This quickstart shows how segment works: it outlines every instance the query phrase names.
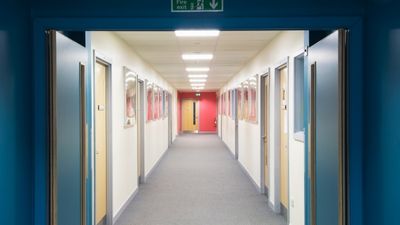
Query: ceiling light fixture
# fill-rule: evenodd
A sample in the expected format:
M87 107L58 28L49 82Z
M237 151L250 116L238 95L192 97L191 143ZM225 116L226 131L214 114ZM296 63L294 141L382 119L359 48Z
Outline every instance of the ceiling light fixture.
M213 59L213 54L182 54L182 59L185 60L209 60Z
M206 79L190 79L189 81L192 83L203 83L207 81Z
M205 85L205 83L191 83L191 86L194 87L204 87Z
M203 87L192 87L192 90L203 90L205 88Z
M190 72L207 72L211 69L208 67L189 67L185 69L187 70L185 71Z
M188 77L191 78L206 78L209 76L206 74L189 74Z
M220 32L219 30L176 30L175 33L176 36L179 37L215 37L219 36Z

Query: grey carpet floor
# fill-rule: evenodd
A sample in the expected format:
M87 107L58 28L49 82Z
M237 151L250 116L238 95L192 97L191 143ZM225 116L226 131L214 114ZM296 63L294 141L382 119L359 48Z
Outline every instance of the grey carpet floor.
M186 134L178 137L172 145L158 166L150 176L145 184L140 185L138 193L116 222L117 225L282 225L286 224L282 216L274 214L267 205L267 200L265 196L257 192L254 186L227 149L216 135L192 134Z

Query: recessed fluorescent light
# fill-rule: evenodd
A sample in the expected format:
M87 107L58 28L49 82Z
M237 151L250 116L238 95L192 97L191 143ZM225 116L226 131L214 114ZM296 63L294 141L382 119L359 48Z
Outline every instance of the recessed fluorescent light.
M191 83L191 86L194 87L201 87L206 85L203 83Z
M188 77L191 78L206 78L209 76L206 74L189 74Z
M176 30L175 33L176 36L179 37L215 37L219 36L220 32L219 30Z
M211 69L207 67L189 67L185 69L187 70L185 71L190 72L207 72Z
M213 59L213 55L211 54L183 54L182 57L183 60L209 60Z
M201 83L206 82L206 79L190 79L189 81L192 83L199 83L200 82Z
M203 90L205 88L203 87L192 87L193 90Z

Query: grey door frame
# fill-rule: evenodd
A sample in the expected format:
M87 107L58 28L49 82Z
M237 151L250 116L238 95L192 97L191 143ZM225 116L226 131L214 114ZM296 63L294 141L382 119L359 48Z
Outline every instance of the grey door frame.
M145 119L145 81L138 79L138 95L140 99L140 103L138 112L138 117L139 117L137 121L139 122L137 128L138 135L140 138L140 140L138 140L138 147L137 151L140 151L140 159L139 176L138 183L140 184L145 183L145 150L144 152L145 144L145 131L144 133Z
M265 81L267 78L270 79L270 68L266 68L268 69L260 76L260 115L261 113L260 120L260 156L261 154L260 161L260 172L261 170L260 177L260 187L261 193L266 194L267 194L267 191L265 187L265 153L264 148L265 150L265 144L263 138L265 136L267 136L268 141L269 139L269 133L265 134L265 119L266 121L265 114L265 100L266 102L265 95ZM269 98L268 101L270 100Z
M234 97L233 95L234 102L233 100L235 115L235 119L234 117L235 125L235 153L234 157L237 161L239 157L239 128L238 112L237 99L237 89L234 89L233 92Z
M101 63L107 67L106 80L106 111L107 109L106 123L107 155L107 194L106 225L113 225L113 206L112 192L113 188L112 181L112 171L113 173L112 164L112 127L112 60L93 49L93 85L93 89L92 96L93 94L92 109L94 110L96 109L95 100L94 102L95 95L94 95L96 88L95 84L96 79L95 68L97 62ZM93 224L95 224L96 209L95 198L96 189L96 185L93 186L93 209ZM93 185L95 184L96 174L95 169L92 170ZM92 160L93 164L93 168L95 168L96 168L95 152L92 153L93 158ZM94 112L93 114L93 133L95 130L96 125L95 120L96 117ZM93 151L96 149L95 142L96 135L94 132L93 138Z

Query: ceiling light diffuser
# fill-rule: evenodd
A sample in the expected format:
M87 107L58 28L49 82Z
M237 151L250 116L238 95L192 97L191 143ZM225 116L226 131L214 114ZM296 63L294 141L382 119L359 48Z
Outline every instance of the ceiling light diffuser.
M208 67L189 67L185 69L187 70L185 71L190 72L207 72L211 69Z
M205 86L205 83L191 83L191 86L194 87L200 87Z
M206 82L206 79L190 79L189 81L192 83L202 83Z
M205 88L203 87L192 87L193 90L203 90Z
M213 54L183 54L182 57L183 60L209 60L213 59Z
M188 77L191 78L206 78L209 76L206 74L189 74Z
M219 30L176 30L175 33L176 36L179 37L215 37L219 36L220 32Z

